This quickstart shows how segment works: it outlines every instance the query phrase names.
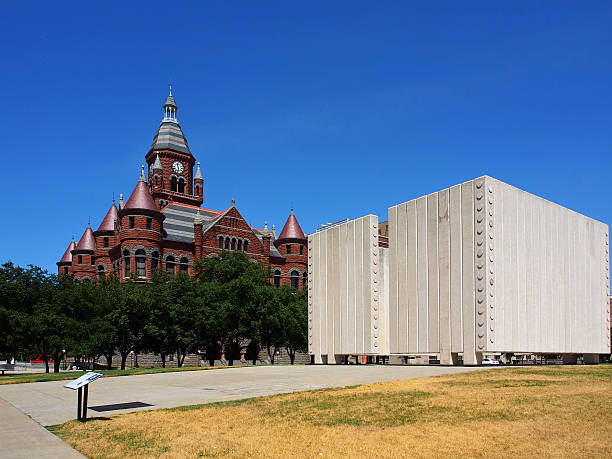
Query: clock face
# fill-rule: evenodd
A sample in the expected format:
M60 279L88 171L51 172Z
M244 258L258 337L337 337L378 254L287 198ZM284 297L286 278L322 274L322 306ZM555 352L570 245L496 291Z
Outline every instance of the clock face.
M184 167L182 163L178 161L176 161L172 163L172 168L174 172L180 174L184 171Z

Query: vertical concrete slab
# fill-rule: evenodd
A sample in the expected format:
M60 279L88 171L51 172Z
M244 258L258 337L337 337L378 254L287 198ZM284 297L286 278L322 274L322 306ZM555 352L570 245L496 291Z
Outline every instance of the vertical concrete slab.
M451 288L450 283L450 225L449 208L450 190L446 189L438 193L438 248L439 308L439 341L440 363L443 365L453 365L451 353L451 321L450 292Z
M321 285L320 298L321 309L320 313L321 317L321 338L320 342L321 350L321 355L327 358L328 350L328 337L330 333L329 328L331 325L328 320L328 299L327 290L329 285L328 282L327 266L328 261L327 252L327 238L326 234L321 234L319 238L320 281Z
M398 295L398 299L397 303L398 313L397 319L398 321L397 331L398 337L398 348L403 352L407 352L407 320L408 322L409 292L408 267L411 262L407 254L407 237L408 233L407 210L407 206L405 203L397 206L397 242L396 253L398 254L397 261Z
M418 352L418 336L419 332L418 321L418 285L417 262L417 218L416 201L412 201L406 204L407 226L407 258L406 262L407 266L407 276L406 280L408 296L406 300L407 304L407 322L406 326L407 332L407 348L401 352L412 353Z
M335 361L335 354L341 354L341 350L342 330L345 325L342 321L342 310L340 302L341 282L342 273L344 272L344 265L340 256L340 234L343 228L339 226L338 230L330 233L332 238L332 249L331 253L333 270L332 275L332 284L334 287L332 290L333 314L334 327L333 328L333 339L334 345L332 349Z
M527 336L526 297L526 292L527 282L526 271L527 267L526 256L525 214L527 209L528 204L525 199L526 197L524 191L517 193L517 228L516 237L517 243L516 250L517 256L516 260L517 264L517 314L516 329L513 330L514 334L514 341L518 341L519 337L523 336Z
M310 355L314 355L318 346L315 347L315 339L318 339L318 331L314 329L315 325L318 327L320 326L319 320L314 320L315 309L317 305L313 299L314 295L314 287L316 284L315 275L315 271L313 266L314 254L316 243L312 235L308 237L308 280L309 278L308 287L308 351Z
M348 354L349 344L349 339L352 334L348 320L348 312L349 308L348 303L348 257L347 253L348 235L348 225L342 225L339 229L339 262L340 266L339 273L339 302L341 314L340 321L342 325L340 328L340 337L339 341L340 345L339 354Z
M397 206L388 208L389 234L389 265L393 267L389 272L389 325L390 323L389 339L390 351L394 353L402 352L399 346L398 335L398 331L401 326L398 321L398 298L399 292L398 271L396 268L399 264L397 234L398 230L397 213Z
M474 198L473 182L469 182L461 185L461 210L462 232L462 258L463 328L463 361L465 365L477 365L475 334L475 289L474 266Z
M450 296L451 318L451 336L452 340L451 347L453 353L458 353L463 351L462 282L462 255L461 214L461 185L450 187L449 215L450 233L450 281L451 287Z
M369 301L370 307L370 337L369 342L370 354L379 354L381 349L381 343L385 338L386 327L380 317L385 314L381 310L382 303L380 300L383 295L381 291L382 286L380 280L379 270L381 266L380 252L378 242L379 237L378 232L378 218L370 215L368 218L370 242L370 278L368 282L370 286L370 297Z
M380 349L380 355L390 355L389 333L390 331L390 325L388 316L389 288L389 249L385 248L379 247L379 268L378 272L381 289L381 293L379 297L380 306L379 311L379 321L381 330Z
M364 253L363 246L364 233L363 228L363 220L359 219L355 221L355 263L358 282L362 284L358 287L358 294L356 294L356 301L355 305L356 311L356 346L354 354L364 354L365 350L364 341L364 331L365 311L368 306L365 302L365 298L363 292L363 282L365 281L364 266L364 259L367 255L367 252Z
M438 258L438 196L436 192L427 196L427 246L428 270L428 352L439 352L439 305Z
M418 315L417 319L418 327L418 347L416 352L428 352L428 344L429 340L428 329L428 276L427 227L427 198L423 197L416 200L417 222L417 287Z
M358 282L360 282L355 267L356 262L355 247L355 221L352 220L347 223L347 243L346 247L347 251L347 263L348 281L347 292L348 304L347 335L345 354L350 354L356 347L356 303L356 295L358 295Z
M474 227L475 259L474 257L476 283L475 284L476 290L475 297L476 301L475 306L475 321L476 343L477 359L479 353L485 352L486 348L487 335L486 331L487 325L486 321L487 295L487 270L488 256L486 252L486 247L485 240L490 231L493 227L494 219L486 217L488 193L485 185L484 178L479 178L474 181Z

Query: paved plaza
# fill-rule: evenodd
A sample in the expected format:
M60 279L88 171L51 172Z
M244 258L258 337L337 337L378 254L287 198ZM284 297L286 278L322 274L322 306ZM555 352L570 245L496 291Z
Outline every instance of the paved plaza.
M351 365L329 366L265 366L114 377L104 377L91 384L89 394L89 407L88 416L105 416L137 410L165 408L194 404L221 401L324 388L398 380L475 370L468 367ZM76 391L62 387L69 381L48 382L6 385L0 386L0 397L44 426L62 423L76 418ZM103 411L94 411L95 406L120 404L138 402L150 405L145 407Z

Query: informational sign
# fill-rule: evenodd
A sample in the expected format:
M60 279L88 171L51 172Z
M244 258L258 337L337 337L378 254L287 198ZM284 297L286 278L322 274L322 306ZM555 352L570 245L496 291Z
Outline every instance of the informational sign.
M69 388L75 390L87 385L103 376L103 373L89 372L63 386Z

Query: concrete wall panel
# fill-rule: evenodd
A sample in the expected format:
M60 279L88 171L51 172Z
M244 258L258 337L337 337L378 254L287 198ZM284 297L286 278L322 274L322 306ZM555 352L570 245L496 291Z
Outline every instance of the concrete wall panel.
M383 347L388 353L388 330L384 327L388 321L386 296L379 281L380 267L380 254L378 244L378 219L374 216L367 216L362 218L328 228L309 236L309 268L310 280L308 288L309 302L309 353L315 356L315 362L335 363L340 355L378 354Z
M483 353L512 352L597 354L610 352L609 247L609 229L606 225L489 177L477 179L389 208L389 249L378 248L377 217L369 216L331 227L309 236L309 350L316 362L335 361L338 354L439 354L443 363L451 363L454 353L463 354L464 364L477 364Z

